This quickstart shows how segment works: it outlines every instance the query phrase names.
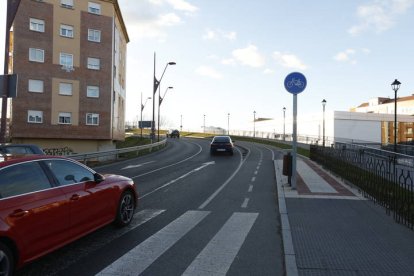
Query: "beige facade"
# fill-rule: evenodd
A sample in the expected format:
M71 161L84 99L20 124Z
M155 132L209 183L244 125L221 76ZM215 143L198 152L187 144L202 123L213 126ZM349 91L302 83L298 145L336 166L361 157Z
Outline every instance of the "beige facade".
M124 125L126 93L125 81L126 71L126 50L129 40L117 0L72 0L44 0L42 1L21 1L13 26L12 39L12 64L13 72L19 75L18 96L12 101L11 124L11 136L13 142L27 143L34 142L45 148L54 148L70 145L73 152L96 151L113 147L115 141L124 140Z

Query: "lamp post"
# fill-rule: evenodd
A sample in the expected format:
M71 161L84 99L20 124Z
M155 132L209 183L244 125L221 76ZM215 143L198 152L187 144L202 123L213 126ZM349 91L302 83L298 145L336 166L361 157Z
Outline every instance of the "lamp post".
M397 92L399 89L401 84L396 78L393 83L391 85L395 93L394 110L394 152L397 152Z
M283 141L285 141L285 117L286 107L283 107Z
M183 128L182 119L183 115L181 113L180 118L180 132L182 132L182 126Z
M203 118L203 133L205 133L205 120L206 116L204 113Z
M151 99L151 97L146 98L144 105L142 102L143 102L142 97L142 92L141 94L141 109L140 113L141 121L140 119L141 123L140 129L141 137L142 140L143 136L143 129L142 114L144 109L147 102L147 100Z
M230 113L226 114L228 115L228 130L227 134L229 135L229 123Z
M325 146L325 110L326 102L328 102L324 99L322 100L323 112L323 144L322 142L323 146L324 148Z
M154 76L153 83L153 113L151 127L151 141L154 142L155 138L155 124L154 126L155 120L155 95L158 88L160 84L164 74L169 64L170 65L176 65L176 63L174 62L168 62L165 67L163 72L159 80L158 81L155 75L156 73L156 55L154 51L154 73L153 78Z
M171 87L167 87L167 89L166 89L164 94L162 98L160 94L159 96L159 100L158 115L158 128L157 139L159 143L160 127L160 107L162 102L165 97L166 94L169 89L173 89L173 87L169 86Z
M255 129L256 115L256 111L253 112L254 116L254 122L253 120L254 126L254 130L253 133L254 131L253 135L254 139L255 137Z

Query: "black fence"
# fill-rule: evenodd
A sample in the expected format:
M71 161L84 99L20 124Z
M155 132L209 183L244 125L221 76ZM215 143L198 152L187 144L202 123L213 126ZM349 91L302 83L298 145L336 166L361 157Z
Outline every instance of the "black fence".
M316 145L311 145L310 150L310 158L334 173L358 187L361 191L363 196L385 207L388 214L393 213L393 216L396 221L407 226L414 230L414 157L395 153L375 148L352 144L337 143L330 147L324 147Z

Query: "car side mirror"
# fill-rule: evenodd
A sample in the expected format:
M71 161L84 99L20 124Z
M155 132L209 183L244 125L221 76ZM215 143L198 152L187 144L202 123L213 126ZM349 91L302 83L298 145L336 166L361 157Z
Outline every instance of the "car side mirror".
M104 179L104 176L98 173L95 173L94 176L94 180L96 183L100 183L100 182L104 181L105 177Z

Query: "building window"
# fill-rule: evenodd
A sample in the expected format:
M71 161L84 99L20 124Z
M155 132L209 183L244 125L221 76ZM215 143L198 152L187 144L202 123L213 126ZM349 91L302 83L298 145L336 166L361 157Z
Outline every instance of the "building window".
M44 82L41 80L37 80L29 79L28 82L28 91L30 92L39 93L43 93L44 91Z
M62 95L67 95L71 96L72 94L73 87L72 83L67 83L61 82L59 85L59 94Z
M59 115L59 124L71 124L71 113L64 112L60 112Z
M88 58L88 62L87 67L88 69L99 70L100 68L100 59L96 58Z
M87 113L86 116L86 125L99 125L99 114L91 113Z
M73 0L61 0L60 3L61 1L61 6L67 8L73 8Z
M32 110L28 110L28 123L42 123L43 121L43 112L41 111Z
M64 37L73 38L74 33L73 29L74 30L73 26L61 24L60 27L60 35Z
M90 2L88 2L88 12L91 13L99 15L101 14L101 5L96 3Z
M38 32L44 32L45 30L45 25L44 20L37 19L33 18L30 18L30 30Z
M88 29L88 40L91 41L96 42L100 42L101 40L101 32L100 30Z
M60 65L67 67L73 67L73 55L71 54L64 53L60 53Z
M99 98L99 87L97 86L87 86L87 97L94 98Z
M44 50L40 49L33 48L29 48L29 59L30 61L39 62L44 62Z

